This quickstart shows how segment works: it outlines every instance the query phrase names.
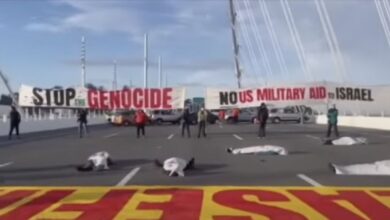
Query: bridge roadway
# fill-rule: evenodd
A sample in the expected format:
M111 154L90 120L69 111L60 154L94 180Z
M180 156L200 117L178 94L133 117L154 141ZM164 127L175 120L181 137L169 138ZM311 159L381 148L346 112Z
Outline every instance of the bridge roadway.
M229 125L223 124L207 126L208 137L199 139L195 137L196 127L192 127L193 138L181 138L178 125L150 126L146 128L147 138L135 138L135 127L114 127L110 125L93 126L88 137L80 139L75 129L67 129L29 134L23 135L21 139L8 141L5 137L0 137L0 185L5 186L105 186L128 185L199 185L262 186L390 186L390 176L335 176L328 167L328 163L345 164L371 162L378 160L390 159L390 132L362 129L341 127L340 131L342 135L367 137L370 144L358 146L328 146L322 145L321 140L325 133L325 126L310 124L305 125L295 124L273 124L268 126L268 135L266 139L260 139L256 137L257 126L250 124ZM178 156L188 159L195 156L196 170L187 172L185 178L171 178L165 175L153 165L153 160L157 158L161 160L173 156ZM109 152L116 163L110 171L80 173L75 170L75 166L84 162L90 154L103 150ZM226 153L226 147L242 147L269 144L285 146L291 154L287 156L233 155Z

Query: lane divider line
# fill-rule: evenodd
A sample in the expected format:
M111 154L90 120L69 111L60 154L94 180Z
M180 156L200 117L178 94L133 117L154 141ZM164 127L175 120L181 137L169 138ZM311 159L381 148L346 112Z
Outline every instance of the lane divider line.
M316 136L310 135L305 135L306 137L317 140L321 140L321 138Z
M6 167L13 164L13 162L6 162L8 163L0 164L0 168Z
M324 186L313 179L303 174L297 174L297 177L308 183L313 186L318 187Z
M232 135L237 139L241 141L244 139L236 134Z
M115 133L111 134L103 137L107 139L108 138L114 137L119 135L119 133Z
M169 135L167 139L170 140L174 137L174 134L170 134L172 135Z
M115 185L117 186L124 186L137 174L140 169L140 167L137 167L135 168L128 173L120 182Z

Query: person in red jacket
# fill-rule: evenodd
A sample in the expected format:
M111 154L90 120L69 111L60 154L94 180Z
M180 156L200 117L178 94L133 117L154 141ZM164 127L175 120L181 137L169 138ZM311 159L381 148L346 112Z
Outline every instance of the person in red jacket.
M219 118L220 122L223 122L225 119L225 111L224 110L220 110L219 113Z
M142 136L145 136L145 125L147 121L147 117L144 111L142 110L138 110L135 115L135 120L137 131L137 138L141 137L140 136L140 132L142 132Z

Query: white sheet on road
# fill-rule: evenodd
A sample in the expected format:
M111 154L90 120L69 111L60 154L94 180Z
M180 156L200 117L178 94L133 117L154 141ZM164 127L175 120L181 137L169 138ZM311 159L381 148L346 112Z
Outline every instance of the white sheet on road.
M109 153L104 151L102 151L94 154L89 157L88 160L92 162L94 166L94 168L98 169L102 168L103 169L109 169L108 164L108 160L110 157Z
M354 145L365 144L367 143L367 139L362 137L355 137L357 138L351 137L343 137L336 139L332 141L333 146L334 145L349 146Z
M381 161L377 161L373 163L356 164L352 165L343 166L337 165L333 165L336 174L339 175L390 175L390 160L385 160Z
M232 150L232 154L270 154L287 155L288 153L288 151L284 148L279 146L269 145L265 145L263 146L253 146L241 148L234 149Z
M187 165L187 161L183 159L175 157L171 157L173 158L169 158L164 161L163 168L164 170L170 172L169 175L170 176L174 175L174 173L176 173L181 177L185 176L184 175L184 169Z

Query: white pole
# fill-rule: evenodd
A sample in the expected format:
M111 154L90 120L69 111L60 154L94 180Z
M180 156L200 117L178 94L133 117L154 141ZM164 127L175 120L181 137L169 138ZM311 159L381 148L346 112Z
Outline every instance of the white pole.
M117 89L117 62L116 60L112 61L114 62L114 66L113 77L113 88L112 88L115 92Z
M144 38L144 88L148 88L148 35L149 34L145 33Z
M168 74L166 71L164 75L165 75L165 87L168 87Z
M162 86L162 60L161 56L159 56L158 63L158 75L159 73L158 80L159 88L163 87Z
M85 42L85 38L86 37L82 36L81 41L81 72L81 86L84 87L85 87L86 81L86 51Z

